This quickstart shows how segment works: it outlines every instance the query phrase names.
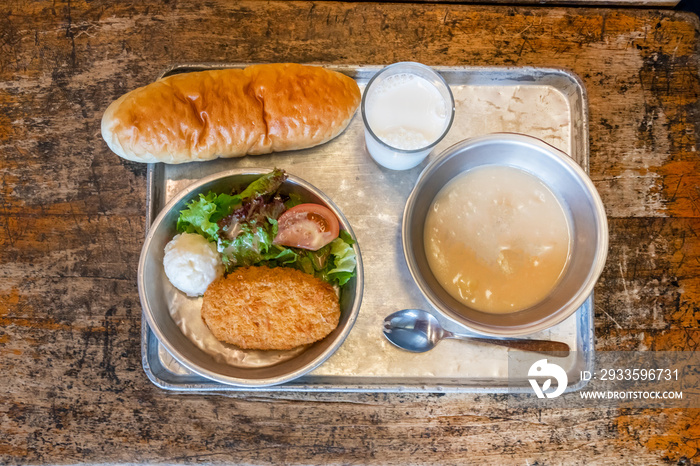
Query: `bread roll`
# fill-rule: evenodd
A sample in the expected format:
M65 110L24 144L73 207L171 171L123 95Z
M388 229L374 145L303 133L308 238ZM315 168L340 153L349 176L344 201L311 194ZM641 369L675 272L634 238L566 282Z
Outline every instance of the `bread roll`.
M127 93L112 103L103 114L101 129L103 137L112 151L126 159L139 162L182 163L306 148L327 142L343 131L352 118L360 101L360 92L355 80L342 74L319 67L294 64L251 65L244 69L214 70L173 75Z

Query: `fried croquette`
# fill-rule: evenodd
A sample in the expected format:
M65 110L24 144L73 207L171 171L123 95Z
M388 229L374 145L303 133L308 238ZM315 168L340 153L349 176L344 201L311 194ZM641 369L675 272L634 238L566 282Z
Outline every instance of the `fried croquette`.
M275 350L290 349L317 341L325 337L338 326L340 314L339 298L331 285L309 274L294 269L282 267L269 268L264 266L256 266L238 269L211 284L203 295L202 318L213 334L220 341L232 344L244 349Z

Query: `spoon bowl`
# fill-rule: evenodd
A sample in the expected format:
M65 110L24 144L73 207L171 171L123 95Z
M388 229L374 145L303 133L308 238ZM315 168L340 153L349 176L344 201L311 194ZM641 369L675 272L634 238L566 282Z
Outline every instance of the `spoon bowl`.
M393 313L385 318L383 331L385 336L391 343L400 348L408 351L420 353L428 351L436 346L443 337L444 330L435 316L425 311L413 309L406 309Z
M431 350L443 339L456 339L480 343L486 343L521 350L549 354L556 351L558 356L567 356L570 350L568 345L562 342L546 340L481 338L452 332L444 329L436 317L427 311L415 309L405 309L391 314L384 319L383 326L383 332L388 341L400 348L410 352L421 353Z

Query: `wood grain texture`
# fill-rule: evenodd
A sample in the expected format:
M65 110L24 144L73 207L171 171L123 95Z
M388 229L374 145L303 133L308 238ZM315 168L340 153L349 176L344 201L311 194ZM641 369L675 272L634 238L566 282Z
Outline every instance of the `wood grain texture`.
M591 175L606 205L611 231L610 257L596 292L596 336L598 350L696 350L700 341L700 202L698 146L700 131L700 27L695 16L665 11L410 4L189 1L155 2L38 2L10 0L0 5L0 389L0 463L226 462L252 464L431 464L486 463L545 464L700 463L698 410L509 410L501 396L377 394L249 394L192 396L163 392L148 381L140 365L140 308L135 279L145 220L145 166L121 160L109 151L99 136L100 116L108 104L122 93L151 81L164 69L177 62L277 62L379 64L409 60L438 65L550 66L568 68L583 78L590 101Z
M673 7L679 4L681 0L494 0L487 3L497 5L531 5L555 7L560 6L603 7L621 6L626 7L648 8L657 7ZM461 3L465 4L476 3L485 3L480 0L443 0L447 3ZM415 0L420 2L431 3L427 0ZM401 1L409 2L409 0L396 0Z

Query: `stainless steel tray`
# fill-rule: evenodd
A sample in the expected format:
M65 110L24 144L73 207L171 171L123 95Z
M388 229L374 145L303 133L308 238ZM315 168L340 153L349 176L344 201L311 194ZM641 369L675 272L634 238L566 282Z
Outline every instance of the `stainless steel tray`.
M440 151L465 138L495 132L515 132L535 136L564 151L588 172L588 103L583 83L574 75L561 69L527 68L435 67L450 85L456 101L456 116L450 132L423 164L409 171L390 171L379 166L366 154L362 121L359 111L345 132L327 144L306 150L182 165L150 164L148 170L148 226L172 196L189 184L209 174L237 167L279 167L310 182L329 196L343 212L355 231L363 256L365 279L363 302L357 322L344 344L330 359L306 376L282 385L257 389L228 386L201 377L181 366L160 344L143 319L142 325L142 361L145 372L153 383L164 389L181 391L310 391L427 392L504 392L530 389L528 382L508 380L508 349L446 340L429 353L413 354L396 349L383 338L381 322L388 313L405 308L432 309L411 280L401 252L400 222L405 202L423 167ZM592 295L575 314L557 326L532 336L566 341L574 350L570 359L570 390L581 386L577 371L590 369L594 352L593 301ZM353 77L362 89L381 66L330 66ZM185 65L173 66L161 76L209 69L239 67L244 65ZM446 327L454 329L454 324L441 319Z

